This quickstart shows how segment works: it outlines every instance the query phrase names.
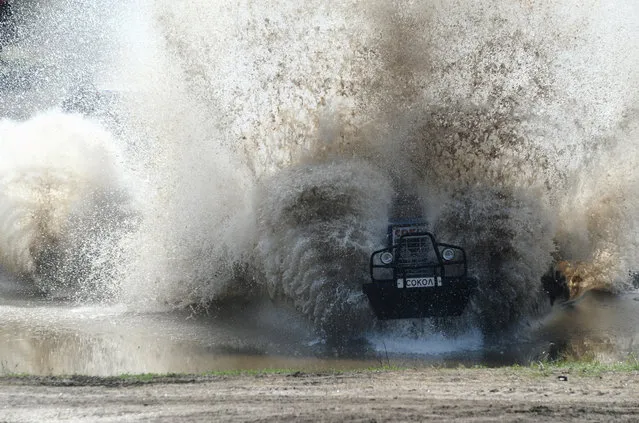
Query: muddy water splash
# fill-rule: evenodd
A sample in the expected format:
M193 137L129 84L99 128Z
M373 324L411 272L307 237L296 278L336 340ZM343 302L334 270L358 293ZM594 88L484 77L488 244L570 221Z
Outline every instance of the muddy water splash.
M267 198L254 206L259 211L257 268L264 271L271 291L288 298L312 318L330 309L324 291L346 304L355 297L359 303L345 308L365 309L357 288L366 275L351 271L352 255L365 257L371 245L384 237L379 227L390 197L366 183L412 191L421 199L423 211L440 236L465 246L473 259L473 270L483 281L478 313L499 312L480 318L483 327L501 327L546 306L539 280L557 258L594 269L577 284L584 288L623 289L636 262L635 185L636 116L632 111L635 106L637 49L630 41L637 35L637 6L623 2L605 7L592 1L549 6L530 2L462 2L411 4L387 2L358 2L331 6L312 2L304 5L283 1L266 8L248 4L216 7L195 2L177 9L167 2L157 2L155 18L164 40L165 55L190 102L207 109L215 123L210 142L226 145L239 164L266 185ZM354 242L325 228L314 234L313 219L288 219L283 211L299 216L315 213L320 202L327 215L316 219L333 228L348 227L365 235L366 242ZM334 160L362 170L343 181L331 167ZM314 289L323 293L309 304ZM180 125L187 134L194 129Z
M391 188L384 175L364 162L350 160L342 163L311 164L283 171L266 180L260 200L258 258L263 265L263 272L270 296L275 299L289 300L328 335L353 334L369 328L373 318L360 286L368 277L369 252L379 248L379 234L384 232L391 195Z
M200 0L177 6L172 1L158 0L151 6L135 3L139 22L150 17L145 64L123 59L113 64L114 73L135 80L136 94L128 99L123 132L129 137L132 171L145 181L139 229L131 239L122 281L124 301L179 305L225 301L264 293L291 303L326 331L356 333L371 326L370 312L359 287L367 278L364 258L385 238L383 228L395 190L419 199L419 207L440 238L463 245L472 259L471 270L482 281L480 294L467 321L492 332L547 308L539 280L555 261L567 260L580 278L568 276L576 293L593 287L619 291L627 285L629 272L637 268L636 140L637 136L636 92L638 87L637 6L630 2L605 3L578 1L553 5L528 2L469 1L404 3L386 1L358 2L328 6L322 2L271 2L268 7L244 3L231 5Z
M78 115L67 115L57 112L49 112L37 116L26 122L0 121L0 219L2 226L0 233L0 263L5 270L26 281L34 283L41 291L75 297L97 292L109 296L117 284L116 264L120 231L132 223L133 213L129 194L123 178L117 151L109 134L96 124L86 120Z

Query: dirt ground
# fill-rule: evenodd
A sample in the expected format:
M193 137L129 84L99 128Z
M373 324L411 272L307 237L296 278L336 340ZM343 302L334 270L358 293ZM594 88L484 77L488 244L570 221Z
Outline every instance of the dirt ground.
M524 369L503 368L499 369L429 369L311 374L303 373L197 377L180 376L155 379L151 382L136 379L76 377L72 378L0 378L0 422L75 421L107 422L142 421L265 422L313 422L452 421L480 422L495 421L549 421L564 422L639 421L639 372L603 373L595 376Z

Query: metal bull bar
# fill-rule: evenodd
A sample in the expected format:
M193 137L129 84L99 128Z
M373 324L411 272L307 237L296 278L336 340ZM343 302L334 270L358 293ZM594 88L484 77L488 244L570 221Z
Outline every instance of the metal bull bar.
M371 282L363 285L363 291L368 297L372 307L379 319L413 318L456 315L460 315L468 304L474 284L467 276L467 264L465 251L459 246L437 242L430 232L419 232L401 236L396 244L374 252L371 256L370 263Z

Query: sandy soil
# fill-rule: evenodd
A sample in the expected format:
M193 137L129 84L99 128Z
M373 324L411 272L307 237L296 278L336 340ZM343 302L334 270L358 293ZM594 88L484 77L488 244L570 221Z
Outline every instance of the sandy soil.
M277 374L228 376L160 378L150 382L109 378L0 378L0 422L51 421L89 421L93 422L138 421L203 421L258 422L263 421L308 422L354 421L359 422L402 421L463 421L474 422L497 421L616 421L639 421L639 372L609 373L593 376L509 368L505 369L429 369L331 374Z

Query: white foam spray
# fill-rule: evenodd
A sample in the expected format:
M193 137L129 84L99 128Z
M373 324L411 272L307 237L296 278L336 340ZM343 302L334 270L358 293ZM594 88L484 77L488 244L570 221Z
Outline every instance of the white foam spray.
M78 116L53 111L37 115L27 122L0 121L0 220L2 227L0 234L0 263L5 270L22 279L35 283L40 290L50 293L64 288L66 295L90 295L91 291L108 291L114 288L118 232L131 223L133 216L128 190L122 177L121 164L113 138L97 124Z

